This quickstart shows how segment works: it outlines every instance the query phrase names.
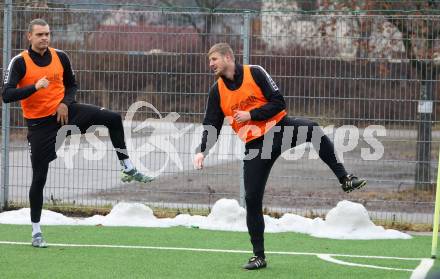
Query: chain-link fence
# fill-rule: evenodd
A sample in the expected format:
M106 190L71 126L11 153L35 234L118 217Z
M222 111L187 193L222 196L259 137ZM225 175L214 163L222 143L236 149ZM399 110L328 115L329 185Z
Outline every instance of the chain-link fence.
M243 147L227 125L218 143L207 160L204 171L193 171L192 158L201 137L201 126L209 89L215 80L209 69L206 53L211 45L218 42L227 42L234 48L238 62L262 65L276 82L285 98L289 115L314 119L324 126L342 154L347 170L368 179L367 190L348 195L343 194L336 179L327 167L308 146L301 146L282 156L275 165L266 187L265 206L271 210L313 215L324 213L343 198L362 202L374 217L392 222L431 223L439 132L437 122L437 63L440 56L440 45L435 33L439 24L439 17L332 14L318 14L287 12L217 13L132 10L11 7L11 20L7 19L8 6L3 5L1 33L3 37L11 36L3 44L3 70L12 57L28 47L26 36L27 25L32 19L40 17L49 21L52 34L51 46L65 51L70 57L79 87L76 100L105 107L118 112L125 118L129 155L141 170L159 176L150 184L122 184L119 179L119 164L108 137L95 132L83 137L79 146L68 140L51 166L44 194L46 205L103 207L122 200L143 202L151 205L176 209L208 208L221 197L240 199L241 154ZM2 104L2 191L5 203L26 205L31 178L31 170L26 137L27 130L18 102L7 106ZM127 113L133 104L140 105L135 112ZM148 125L142 130L135 129L144 122Z

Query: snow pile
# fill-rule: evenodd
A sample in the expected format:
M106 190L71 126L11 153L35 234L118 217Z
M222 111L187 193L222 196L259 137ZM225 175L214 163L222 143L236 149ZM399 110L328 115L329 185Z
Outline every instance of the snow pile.
M139 203L118 203L107 216L96 215L88 218L72 218L47 210L42 211L41 225L92 225L115 226L158 227L171 227L176 226L197 227L202 229L234 231L247 231L246 222L246 210L240 206L236 200L226 199L221 199L216 202L208 216L193 216L186 214L181 214L174 218L156 218L149 207ZM315 237L338 239L410 239L410 235L394 230L387 230L380 226L376 226L370 219L367 211L362 204L352 202L344 200L338 203L336 207L330 210L324 220L320 218L311 219L293 214L285 214L279 219L264 215L266 232L272 233L281 232L295 232L308 234ZM0 224L30 224L30 215L29 208L0 213Z

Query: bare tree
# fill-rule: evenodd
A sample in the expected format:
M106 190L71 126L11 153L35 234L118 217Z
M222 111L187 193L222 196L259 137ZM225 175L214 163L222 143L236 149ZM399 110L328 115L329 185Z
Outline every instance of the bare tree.
M191 25L197 32L201 39L203 49L208 48L211 35L212 35L215 22L215 13L223 9L237 8L237 1L229 0L186 0L182 1L164 0L158 0L158 3L170 8L176 9L184 7L189 7L183 10L188 10L188 13L183 13L179 15L182 19L184 23ZM205 14L196 14L191 12L202 12Z

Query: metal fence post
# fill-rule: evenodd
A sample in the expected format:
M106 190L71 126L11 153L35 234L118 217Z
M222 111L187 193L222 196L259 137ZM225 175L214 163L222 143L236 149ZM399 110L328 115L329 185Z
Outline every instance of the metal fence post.
M417 148L416 158L417 162L415 179L416 189L423 190L429 190L431 187L431 154L432 132L433 95L434 80L435 76L431 67L425 66L427 69L426 77L423 78L420 90L420 98L418 107L419 119L418 129Z
M244 21L242 34L243 46L243 64L249 64L250 48L250 14L249 12L245 12L244 17ZM241 162L240 175L240 205L245 208L245 198L244 177L244 164L242 160Z
M2 156L0 194L0 211L1 211L8 206L9 169L9 133L10 121L9 104L3 104L2 109L2 137L1 152ZM3 77L6 73L7 69L11 56L12 24L12 0L5 0L4 15L3 40Z

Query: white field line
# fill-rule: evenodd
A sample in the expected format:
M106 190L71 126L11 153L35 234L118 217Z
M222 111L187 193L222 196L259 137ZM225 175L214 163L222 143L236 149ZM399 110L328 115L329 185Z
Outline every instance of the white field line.
M411 276L410 279L424 279L433 265L434 264L434 260L432 259L422 259L422 260L418 267L413 271Z
M342 254L311 253L303 252L273 251L266 251L265 254L290 255L315 256L323 260L338 264L352 266L388 270L412 272L410 279L421 279L425 278L434 263L434 260L426 258L407 258L401 257L379 256L356 255ZM50 246L71 247L96 248L108 248L131 249L163 250L180 251L208 252L221 253L243 253L248 254L252 253L251 251L241 250L214 249L200 248L172 247L150 246L117 245L95 244L77 244L55 243L49 243ZM414 269L403 269L386 267L346 262L332 258L334 257L362 258L379 259L392 259L399 260L420 261L421 263ZM0 244L9 245L30 245L29 242L0 241Z
M392 268L388 267L384 267L372 265L362 264L347 262L333 258L333 256L332 255L324 254L318 254L317 256L322 260L338 264L350 266L365 267L376 269L395 270L402 271L406 271L411 272L414 270L410 269Z

